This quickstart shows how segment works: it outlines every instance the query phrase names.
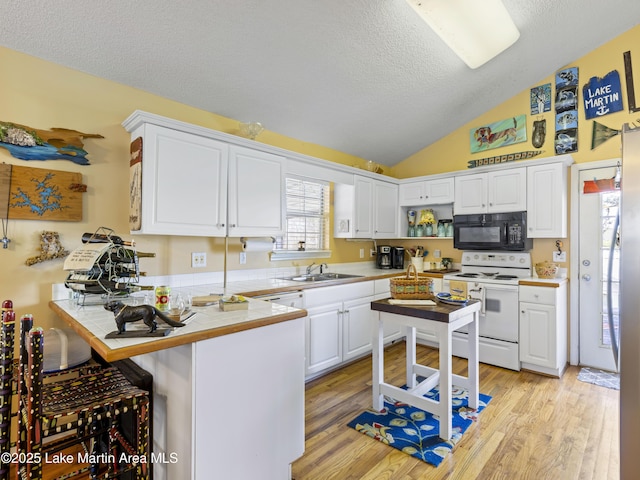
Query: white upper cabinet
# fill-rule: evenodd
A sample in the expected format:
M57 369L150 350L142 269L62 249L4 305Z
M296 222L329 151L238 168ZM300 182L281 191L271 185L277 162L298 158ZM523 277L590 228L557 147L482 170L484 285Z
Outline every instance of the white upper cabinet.
M226 217L228 144L220 141L151 124L144 124L132 132L132 140L142 137L142 160L141 165L142 191L132 195L132 202L140 200L140 229L132 229L133 233L179 235L226 236Z
M553 163L527 167L527 198L528 211L527 222L527 235L531 238L554 238L559 237L563 238L567 236L567 166L562 163Z
M391 183L378 181L364 176L355 175L353 185L341 184L334 184L334 238L397 238L398 198L398 186Z
M398 235L398 224L397 220L399 212L398 203L398 185L385 182L374 181L373 198L373 219L374 233L373 238L396 238Z
M455 193L454 214L496 213L520 211L525 211L527 207L527 198L526 194L527 184L526 176L527 172L526 166L517 168L505 169L490 172L468 175L460 175L455 177Z
M132 142L142 138L142 163L132 162L131 185L131 229L133 233L172 235L212 236L276 236L284 233L284 184L286 161L284 156L239 144L255 143L230 135L137 110L122 125L130 132ZM138 175L142 177L141 189L137 185ZM139 221L140 226L134 224L134 220Z
M269 236L278 236L284 233L284 181L285 158L273 154L239 146L232 145L229 152L228 215L228 235L232 237L264 235Z
M429 180L400 184L399 188L399 206L414 206L427 205L448 204L454 202L454 177Z

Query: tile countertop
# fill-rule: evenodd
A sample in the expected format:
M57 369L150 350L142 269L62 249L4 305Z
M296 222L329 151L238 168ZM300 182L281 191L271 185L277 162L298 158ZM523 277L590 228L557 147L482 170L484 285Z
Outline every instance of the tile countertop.
M148 337L105 339L106 334L117 330L113 313L104 309L102 305L73 306L69 300L58 300L49 302L50 308L88 343L102 358L109 362L224 335L261 327L306 316L306 311L278 304L249 299L249 309L226 312L220 311L218 305L191 308L196 314L186 320L184 327L174 328L166 337ZM127 331L145 330L148 328L141 322L127 324ZM166 326L162 320L158 320L158 327L162 328ZM203 286L204 291L210 290Z
M218 336L225 335L306 316L306 311L273 303L250 299L249 309L245 311L221 312L217 305L205 307L192 307L196 314L187 320L184 327L174 329L170 334L164 337L105 339L105 335L116 330L114 315L103 308L102 304L97 305L73 306L69 300L52 300L49 304L51 309L72 328L99 354L107 361L113 361ZM329 268L330 273L345 273L362 276L323 282L298 282L277 278L232 281L225 288L222 283L173 288L173 292L183 292L194 296L214 294L242 294L250 297L334 285L389 278L405 275L406 270L394 269L378 269L368 264L361 267L348 266L348 270ZM533 278L520 280L520 285L552 287L556 287L568 281L566 278L546 279ZM127 325L127 330L143 329L147 327L141 322ZM423 274L441 279L445 272L430 272ZM141 292L132 296L132 300L144 294ZM158 320L159 327L163 327L163 322Z

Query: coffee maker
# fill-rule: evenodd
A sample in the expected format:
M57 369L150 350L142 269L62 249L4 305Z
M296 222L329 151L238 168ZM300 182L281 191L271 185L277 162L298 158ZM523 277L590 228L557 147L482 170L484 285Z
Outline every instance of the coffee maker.
M391 263L391 246L378 246L377 248L376 263L376 267L382 269L388 269L392 268Z
M405 251L404 247L393 246L391 249L391 268L396 269L404 269Z

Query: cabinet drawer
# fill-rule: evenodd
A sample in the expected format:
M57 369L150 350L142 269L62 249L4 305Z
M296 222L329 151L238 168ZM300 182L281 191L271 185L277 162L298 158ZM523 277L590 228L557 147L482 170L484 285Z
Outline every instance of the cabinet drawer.
M556 300L557 288L555 287L523 286L519 288L519 302L526 302L551 305L556 305Z
M390 280L389 278L385 278L383 279L379 279L374 281L374 292L376 295L381 294L389 294L390 292Z
M350 284L311 288L305 290L305 304L307 309L316 306L338 301L346 301L375 295L374 294L374 281L365 281Z

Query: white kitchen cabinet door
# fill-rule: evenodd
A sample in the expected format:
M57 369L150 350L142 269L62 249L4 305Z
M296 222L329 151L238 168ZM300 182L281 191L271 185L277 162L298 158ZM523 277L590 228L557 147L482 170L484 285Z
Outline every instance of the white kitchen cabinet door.
M334 238L373 238L374 229L373 226L374 217L373 212L374 183L372 179L363 176L355 175L353 185L339 184L334 184Z
M527 234L529 238L565 238L567 234L567 167L562 163L556 163L527 167Z
M519 333L520 359L522 368L560 377L566 368L567 360L567 298L566 283L562 283L559 287L521 286L519 290L520 307L519 322Z
M416 206L425 204L426 200L426 190L427 186L425 181L419 181L399 185L399 206Z
M474 175L464 175L455 177L455 182L454 195L455 199L454 204L454 215L481 213L486 213L487 209L487 178L486 174L476 174Z
M527 170L525 166L518 168L513 168L487 173L487 192L488 196L487 209L487 213L495 213L525 211L527 208L527 197L526 193L527 189Z
M373 209L374 231L373 238L384 238L388 239L398 237L398 222L397 220L399 211L398 206L398 186L390 183L376 181L373 186L374 187L373 202Z
M373 237L373 182L371 179L356 176L354 183L355 191L354 220L354 232L355 238L369 238Z
M525 211L527 207L526 185L526 167L499 170L492 172L469 175L462 175L455 178L455 194L454 211L456 215L462 214L495 213Z
M520 302L520 358L521 362L526 362L540 366L551 368L556 367L556 350L555 346L556 332L555 305L544 305L524 302Z
M143 144L141 206L141 228L131 233L173 235L226 236L227 165L229 146L224 142L151 124L144 124L132 132L132 139L142 136Z
M343 306L343 362L352 359L371 351L372 347L372 338L373 320L376 312L371 310L371 303L374 297L373 296L345 302Z
M284 205L285 192L284 183L285 158L269 153L238 146L231 146L229 152L229 188L228 235L233 237L246 236L281 236L285 230Z
M428 205L449 204L454 202L454 177L450 177L432 180L427 180L402 184L399 187L399 206L415 206Z
M309 376L340 364L342 360L342 302L328 304L322 307L309 308L306 323L306 339L305 343L306 353L305 375Z

